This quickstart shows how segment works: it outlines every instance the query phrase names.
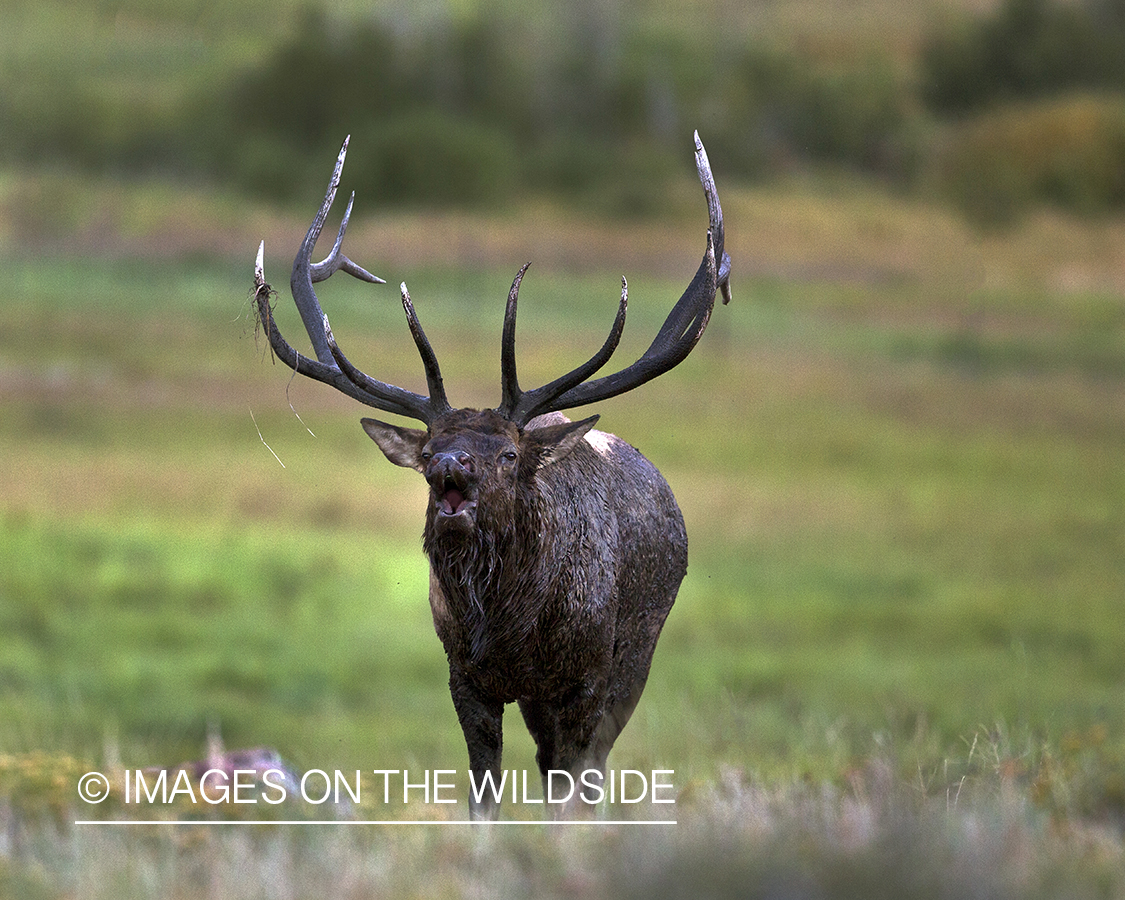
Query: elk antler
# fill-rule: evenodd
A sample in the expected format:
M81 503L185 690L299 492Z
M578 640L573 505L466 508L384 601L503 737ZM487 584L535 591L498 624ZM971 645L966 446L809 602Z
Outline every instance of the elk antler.
M503 325L501 359L502 400L497 412L522 427L539 414L585 405L632 390L679 364L695 346L709 322L717 290L729 302L730 256L725 252L722 212L706 152L696 131L696 164L708 204L709 216L706 251L696 275L670 313L650 347L636 362L618 372L592 381L586 381L606 364L618 346L627 313L627 284L624 278L617 316L603 347L586 363L542 387L526 392L519 388L515 359L515 329L519 287L528 265L521 267L510 289ZM259 318L278 357L294 371L328 384L369 406L429 423L450 409L436 356L420 325L404 283L401 287L402 301L410 330L424 365L429 397L373 379L355 367L339 348L312 286L340 270L369 283L385 283L342 254L342 245L354 201L354 192L347 205L334 246L323 262L311 263L311 256L338 188L349 139L344 140L323 202L295 258L291 278L291 292L317 357L312 360L293 349L281 334L273 318L270 298L273 292L263 273L264 242L259 248L255 268L255 301Z
M694 136L697 168L708 204L709 216L706 251L697 273L670 313L651 345L637 361L619 372L591 381L586 380L606 364L618 345L624 325L627 308L627 282L622 278L622 293L617 315L608 338L600 350L583 365L542 387L526 392L519 389L515 360L515 323L519 287L528 265L520 269L510 290L503 327L501 360L502 378L502 401L497 411L521 427L539 414L587 405L629 391L671 369L686 358L703 334L711 314L716 292L721 290L724 304L730 301L730 256L724 251L724 228L721 208L706 152L697 131Z
M343 141L325 198L294 260L290 284L293 297L316 355L315 360L302 355L289 345L275 323L270 305L271 287L265 280L263 268L264 242L260 245L255 265L255 299L258 315L276 355L294 371L327 384L371 407L420 420L428 425L439 415L450 409L436 357L419 323L405 285L401 285L402 301L411 333L423 362L430 397L373 379L353 366L336 344L327 317L323 312L313 287L314 283L323 281L339 270L369 283L385 283L342 254L342 245L354 201L354 192L349 200L334 246L327 257L318 264L311 261L312 251L321 233L338 188L350 136Z

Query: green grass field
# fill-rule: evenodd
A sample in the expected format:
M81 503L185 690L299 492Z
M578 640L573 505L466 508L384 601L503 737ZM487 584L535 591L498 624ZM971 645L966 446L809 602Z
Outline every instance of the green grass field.
M362 408L273 364L249 314L250 267L259 236L267 235L267 277L280 286L304 223L285 213L168 191L150 220L137 219L154 187L81 184L113 225L103 232L53 222L55 241L24 227L43 179L0 181L6 223L0 311L0 830L0 896L313 896L456 895L507 890L517 896L699 895L689 885L702 876L714 895L875 896L1119 896L1125 885L1120 827L1125 811L1125 310L1120 297L1125 228L1041 216L1011 234L979 236L943 213L844 184L724 190L735 293L688 362L656 383L599 407L602 425L640 447L663 471L682 502L692 544L689 573L663 635L643 701L610 758L614 768L675 770L677 827L663 831L530 828L475 836L451 829L263 829L114 831L67 824L92 810L77 800L76 776L90 767L170 765L202 756L209 726L231 747L272 746L297 769L465 769L464 747L448 695L443 653L430 625L421 542L422 479L387 464L358 427ZM521 295L520 374L527 384L553 377L599 345L615 308L620 272L630 276L630 321L620 359L640 352L690 276L702 248L703 212L688 201L676 221L625 226L544 208L483 216L357 216L348 251L393 284L406 279L457 404L496 404L501 305L516 266L535 259ZM394 290L333 281L320 291L342 345L368 372L416 388L422 377ZM534 771L533 748L514 709L508 718L505 765ZM464 816L464 801L448 809L394 807L390 816ZM277 304L285 328L298 328L285 292ZM214 252L214 221L228 252Z
M138 177L127 161L138 121L173 135L185 108L277 49L305 14L305 1L10 0L0 30L0 114L38 125L64 144L92 134L122 154L79 171L29 153L25 168L0 166L0 900L469 897L1084 900L1125 897L1125 222L1030 211L1008 230L977 232L945 208L890 194L843 172L795 171L766 186L734 185L713 153L734 267L734 303L717 309L702 343L676 371L597 408L601 426L638 446L667 476L686 515L690 569L661 639L644 697L609 759L613 770L670 770L675 804L606 805L592 824L540 825L544 806L506 801L502 818L538 824L471 828L453 823L466 817L466 751L448 693L445 657L431 625L420 537L426 493L422 478L388 464L357 425L367 409L272 362L250 311L251 264L263 236L281 325L295 339L299 328L284 282L330 166L292 177L314 187L304 206L279 208L184 179L190 163ZM366 372L420 391L424 381L394 287L404 279L438 354L454 405L496 405L502 304L517 267L534 261L522 287L518 349L522 383L543 383L588 357L609 331L623 273L631 288L621 365L640 355L697 266L707 221L690 163L689 124L682 173L649 219L614 218L547 195L513 197L483 211L384 210L358 197L347 252L391 284L380 289L337 277L319 291L341 345ZM907 70L934 25L996 8L996 0L579 2L570 20L545 5L496 1L561 34L627 23L652 38L738 36L828 62L883 56ZM293 770L364 771L363 800L356 805L125 804L123 773L204 758L215 734L230 748L273 747ZM482 2L351 3L333 5L336 25L376 14L401 36L483 10ZM455 804L384 802L376 769L459 772ZM515 708L507 716L504 766L534 774L534 747ZM113 776L112 799L96 806L79 799L80 777L95 769ZM163 824L75 825L115 817Z

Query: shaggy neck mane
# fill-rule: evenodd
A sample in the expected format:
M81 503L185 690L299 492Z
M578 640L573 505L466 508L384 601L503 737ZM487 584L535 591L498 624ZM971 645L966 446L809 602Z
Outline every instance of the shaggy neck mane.
M504 522L493 520L484 509L473 532L438 534L431 521L427 522L423 544L451 611L463 625L470 663L478 663L491 648L489 623L504 620L503 633L506 639L522 640L534 624L536 610L526 608L522 601L527 597L528 562L540 557L540 539L538 517L534 514L539 502L535 491L521 492L511 516Z

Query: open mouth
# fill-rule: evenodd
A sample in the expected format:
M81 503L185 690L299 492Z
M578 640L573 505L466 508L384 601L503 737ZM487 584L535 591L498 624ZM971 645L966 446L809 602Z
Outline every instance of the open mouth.
M443 516L451 517L471 514L476 507L476 501L467 497L462 489L458 488L452 479L447 479L445 489L437 499L438 513Z

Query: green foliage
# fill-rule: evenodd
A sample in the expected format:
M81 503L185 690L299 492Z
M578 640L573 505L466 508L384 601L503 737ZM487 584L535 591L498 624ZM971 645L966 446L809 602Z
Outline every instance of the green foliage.
M939 190L977 221L988 224L1008 223L1036 203L1048 203L1084 216L1119 210L1125 198L1125 54L1125 5L1118 0L1087 0L1069 4L1054 0L1007 0L993 14L931 36L919 59L921 97L935 113L955 120L941 131L932 154Z
M228 153L215 167L251 189L266 189L275 196L293 196L304 188L292 175L303 152L305 169L311 166L312 150L323 151L351 132L362 149L348 171L359 191L389 203L476 205L504 201L518 183L522 189L557 191L597 198L609 212L644 211L674 171L663 150L651 140L639 90L652 59L649 53L630 54L626 61L599 63L587 43L596 38L585 26L570 34L561 17L551 16L531 30L518 19L489 8L432 26L417 34L399 35L375 19L358 22L331 21L319 13L308 13L294 30L291 38L221 93L221 109L231 137Z
M1056 821L1063 823L1079 818L1108 823L1119 828L1125 828L1125 764L1120 747L1108 742L1106 728L1094 726L1081 732L1072 732L1064 736L1058 745L1042 755L1037 766L1026 774L1031 782L1031 794L1036 803L1050 812Z
M0 97L0 163L130 177L155 173L234 187L246 194L284 200L320 193L324 163L347 133L356 138L348 176L374 203L475 206L501 204L517 192L562 195L611 214L652 214L691 172L683 160L688 135L698 127L721 177L763 180L811 170L841 168L912 190L933 186L981 221L1007 221L1032 203L1053 202L1083 215L1117 207L1112 117L1102 116L1089 151L1072 153L1070 162L1026 160L1029 143L1007 120L1030 104L1077 96L1116 97L1125 92L1125 9L1120 0L1006 0L992 12L939 29L920 32L904 44L846 28L834 39L805 39L817 29L799 17L784 28L750 30L750 19L707 7L692 11L693 28L670 10L591 2L529 9L501 0L404 11L382 6L367 11L288 0L273 13L258 0L240 0L238 12L144 0L121 5L52 3L14 5L0 41L0 73L9 88ZM1055 133L1068 128L1077 141L1082 126L1032 117L1051 147L1063 147ZM1004 120L987 126L978 118L991 111ZM889 8L865 14L889 19Z
M805 161L830 162L898 178L907 173L912 156L908 91L887 61L878 57L840 64L820 64L804 54L774 50L727 35L712 49L686 36L667 37L621 27L615 48L601 49L596 16L574 31L552 16L534 28L489 8L411 38L370 22L347 26L312 15L270 56L226 92L227 116L235 129L278 144L278 164L267 171L288 169L295 140L305 147L329 145L347 132L363 134L369 174L359 182L383 199L470 202L500 195L516 178L532 189L560 190L586 198L600 195L605 209L648 212L646 198L657 197L676 171L669 161L693 125L698 125L729 170L752 176L770 175ZM261 167L261 153L250 153L251 165ZM235 168L253 178L252 170L239 162Z
M501 203L510 199L518 179L517 153L512 141L501 131L482 124L433 111L405 114L381 126L372 124L354 136L363 148L349 177L358 192L393 203L410 202L428 204L482 205Z
M682 160L693 127L700 130L727 176L770 177L805 165L840 165L900 181L910 176L917 142L908 81L881 53L824 61L806 50L764 42L731 30L673 31L600 3L548 8L534 17L504 4L490 3L417 19L407 27L386 12L359 17L314 6L279 16L273 27L253 40L222 34L208 54L177 13L157 42L141 20L95 17L79 38L89 43L90 65L54 59L47 47L13 70L13 89L0 98L0 160L117 173L157 172L207 178L272 198L304 197L319 188L322 160L350 133L361 147L348 169L360 192L383 202L472 205L500 202L512 191L564 193L613 213L648 213L676 179L691 177ZM26 8L16 22L27 35L59 28L46 10L39 22ZM164 18L166 11L148 7L138 15ZM42 67L41 77L28 77L28 65Z
M760 176L775 175L808 162L833 163L893 180L905 180L910 176L916 151L908 90L887 59L877 55L851 60L822 62L808 55L748 44L724 67L723 88L711 102L725 102L723 125L709 141L718 148L712 154L745 173Z
M1125 90L1125 5L1118 0L1084 0L1075 4L1054 0L1006 0L994 14L932 36L923 50L919 62L922 98L939 113L961 114L990 105L1077 90Z
M985 113L949 129L936 160L936 176L941 190L977 221L994 224L1008 222L1035 203L1046 202L1079 214L1097 214L1120 210L1125 204L1125 96L1081 96L1011 106Z

